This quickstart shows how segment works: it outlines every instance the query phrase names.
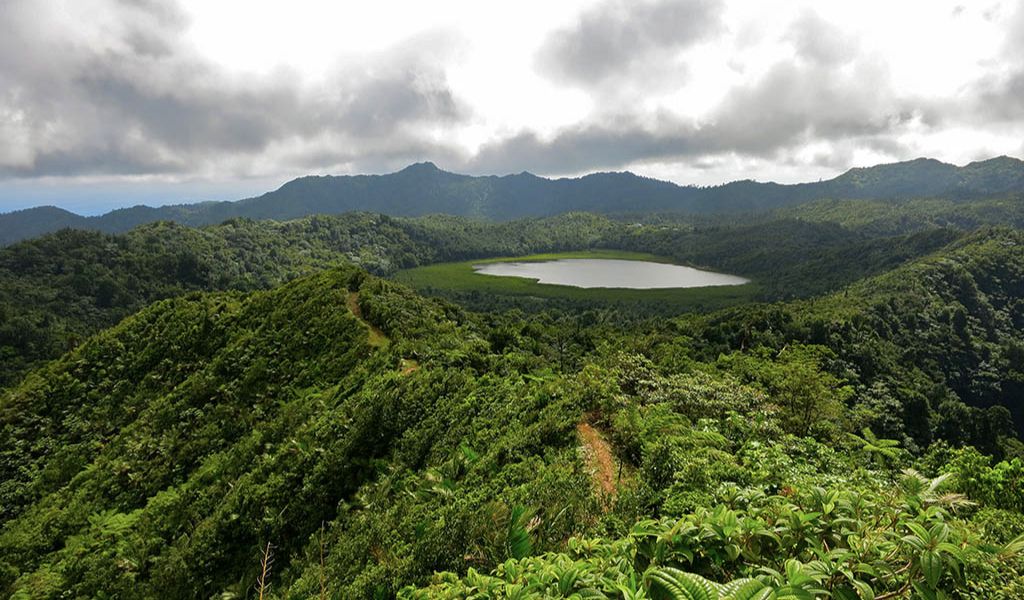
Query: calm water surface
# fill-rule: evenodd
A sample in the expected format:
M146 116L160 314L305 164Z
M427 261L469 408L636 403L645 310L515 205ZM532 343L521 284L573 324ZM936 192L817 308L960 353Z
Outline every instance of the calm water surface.
M536 262L505 262L474 265L475 272L487 275L517 277L534 279L543 284L554 284L585 288L630 288L635 289L684 288L746 284L749 280L736 276L711 272L684 266L643 261L611 259L561 259L552 261Z

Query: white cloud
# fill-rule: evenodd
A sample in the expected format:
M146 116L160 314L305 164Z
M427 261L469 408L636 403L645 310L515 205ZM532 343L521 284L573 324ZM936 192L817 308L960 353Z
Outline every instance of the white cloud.
M447 168L509 172L526 168L552 176L619 167L679 182L707 184L748 177L793 181L831 176L848 167L925 155L957 163L1006 152L1020 154L1024 127L1024 6L1014 1L866 0L854 4L783 0L753 3L736 0L576 0L554 3L534 0L502 5L464 0L412 3L389 0L371 3L223 1L83 0L46 3L9 0L0 5L0 170L8 178L81 177L231 180L235 177L284 177L308 172L385 171L416 160L433 160Z

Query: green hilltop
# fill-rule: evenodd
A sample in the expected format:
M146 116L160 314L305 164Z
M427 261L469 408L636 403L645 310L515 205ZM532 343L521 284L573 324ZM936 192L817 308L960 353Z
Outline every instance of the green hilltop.
M1024 450L1012 425L1024 376L1021 291L1024 237L1015 230L984 228L895 269L817 298L626 323L602 311L474 314L349 266L338 266L265 291L192 293L157 302L24 377L0 398L0 590L14 598L88 597L241 598L682 597L778 597L1016 597L1022 589Z

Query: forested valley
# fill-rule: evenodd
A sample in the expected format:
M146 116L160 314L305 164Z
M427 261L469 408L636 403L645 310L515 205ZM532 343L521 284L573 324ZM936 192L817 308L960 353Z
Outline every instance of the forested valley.
M261 2L178 0L0 0L0 600L1024 600L1024 0L860 2L680 0Z
M448 216L401 218L361 212L277 222L237 219L199 228L159 221L117 235L67 229L0 248L0 593L15 598L952 598L1020 598L1024 593L1024 243L1021 198L1001 196L964 201L818 201L765 213L725 216L571 214L498 223ZM396 281L406 269L453 261L602 249L648 253L681 264L719 269L752 279L748 295L731 302L622 299L599 291L578 298L468 292L437 285L413 289Z

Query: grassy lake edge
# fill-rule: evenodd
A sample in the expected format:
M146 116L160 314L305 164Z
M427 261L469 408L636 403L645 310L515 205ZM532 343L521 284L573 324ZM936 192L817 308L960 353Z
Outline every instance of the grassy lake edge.
M703 268L679 263L665 257L645 253L600 249L594 250L533 254L524 256L486 258L429 265L399 271L393 275L393 279L426 294L435 295L476 292L507 296L520 296L620 302L670 302L682 309L712 309L754 300L760 289L756 282L739 285L650 289L610 288L583 288L565 285L541 284L534 279L485 275L474 272L474 265L504 262L539 262L566 259L607 259L634 260Z

